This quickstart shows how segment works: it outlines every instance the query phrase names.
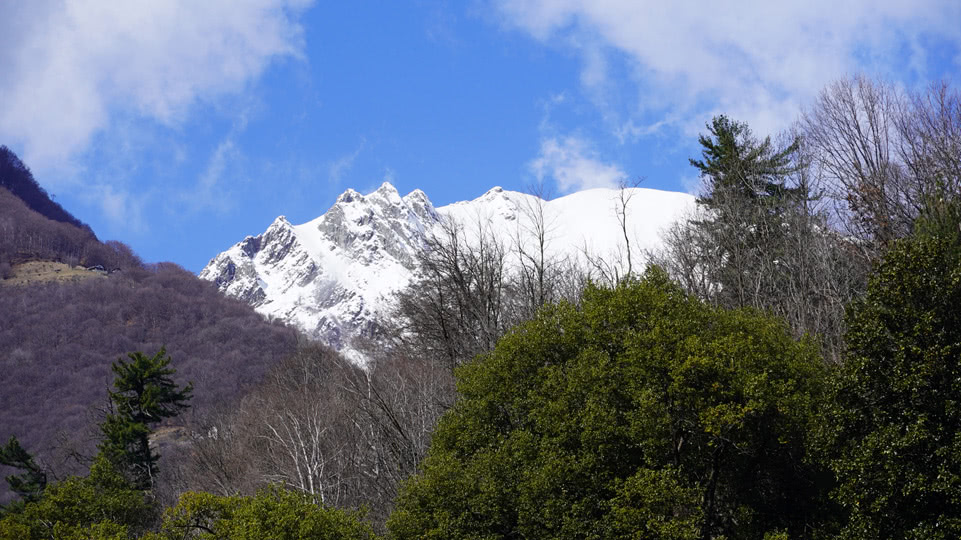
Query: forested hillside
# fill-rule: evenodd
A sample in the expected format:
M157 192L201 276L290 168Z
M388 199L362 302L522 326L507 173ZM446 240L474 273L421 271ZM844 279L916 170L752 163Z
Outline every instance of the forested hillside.
M145 264L122 243L100 243L89 229L73 225L80 222L61 209L55 221L33 210L4 187L0 192L0 278L0 296L0 434L0 439L16 436L55 477L85 469L96 448L96 424L105 406L112 362L134 350L152 354L165 344L178 372L178 380L193 382L197 391L190 414L180 417L181 423L233 402L260 380L269 367L295 350L297 334L280 323L269 323L243 303L221 296L214 287L171 263ZM36 260L59 261L64 269L81 264L76 274L100 278L69 281L45 280L29 285L10 285L23 263ZM32 207L60 209L53 202L34 199ZM19 161L5 150L8 163ZM98 265L104 270L85 270Z
M46 191L38 184L28 167L8 147L0 145L0 188L4 188L25 203L28 207L42 216L55 221L72 225L89 233L93 234L91 229L68 212L52 199Z

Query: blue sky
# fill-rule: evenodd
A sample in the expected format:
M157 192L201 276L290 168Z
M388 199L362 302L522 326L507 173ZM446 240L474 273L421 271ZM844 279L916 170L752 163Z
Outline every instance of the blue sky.
M653 2L606 0L383 1L317 2L294 0L119 2L37 0L33 2L0 2L0 141L18 153L57 200L104 238L128 242L147 261L170 260L198 272L212 256L249 234L259 234L279 214L298 224L322 214L348 186L364 193L389 180L403 193L422 188L437 206L478 196L494 185L520 190L540 181L556 195L643 178L643 186L678 191L693 190L697 180L687 160L697 154L696 136L713 114L724 113L749 123L758 135L774 134L786 128L830 81L861 72L913 89L943 77L957 86L961 67L961 4L955 1Z

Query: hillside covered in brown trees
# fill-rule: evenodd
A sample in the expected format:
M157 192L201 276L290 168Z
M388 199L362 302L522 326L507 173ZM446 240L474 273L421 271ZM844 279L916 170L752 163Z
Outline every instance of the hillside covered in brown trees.
M193 382L195 390L191 411L177 420L183 423L230 402L257 383L272 364L293 352L298 335L284 325L269 323L245 304L221 296L214 287L172 263L144 264L124 243L99 241L90 229L50 199L15 155L0 147L0 274L0 379L0 440L15 436L55 475L65 475L88 465L84 460L95 452L96 427L106 405L112 362L132 351L152 354L165 345L181 382ZM32 279L17 279L32 271Z

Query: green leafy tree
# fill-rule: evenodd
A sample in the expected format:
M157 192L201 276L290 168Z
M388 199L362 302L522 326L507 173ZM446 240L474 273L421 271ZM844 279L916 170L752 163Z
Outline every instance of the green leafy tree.
M72 477L49 486L38 500L25 504L20 511L8 515L0 520L0 540L43 540L53 538L60 540L117 539L131 538L143 531L155 516L154 510L142 491L135 488L101 455L94 463L87 477Z
M315 504L310 497L302 493L272 487L261 491L255 497L235 496L226 497L203 493L188 492L182 495L178 504L165 512L164 521L159 534L146 536L143 540L179 540L185 538L200 540L258 540L267 538L275 540L373 540L375 537L370 526L362 521L360 513L352 513Z
M32 456L22 447L15 436L11 436L6 445L0 447L0 464L16 468L22 471L20 474L10 475L5 478L12 491L19 496L20 500L10 505L6 508L0 508L0 514L9 511L14 511L22 507L23 503L32 502L38 500L46 486L47 480L46 473L34 460Z
M845 530L845 538L949 539L961 537L961 308L961 245L957 218L952 224L945 223L952 212L938 212L937 220L919 224L913 237L895 242L871 279L866 297L852 305L848 319L849 356L834 376L832 407L823 422L829 459L840 483L836 496L852 516Z
M387 526L395 538L652 538L662 539L761 538L766 533L808 537L829 515L819 502L826 499L820 471L807 460L807 434L822 384L823 366L812 344L793 340L781 323L750 311L713 308L686 294L658 269L650 269L640 281L629 281L612 289L588 287L580 307L563 304L543 310L535 320L519 327L500 341L494 351L458 370L459 401L441 420L421 472L405 486Z
M163 420L175 416L187 408L192 390L191 383L182 388L175 384L172 377L176 370L169 367L170 357L165 355L165 348L161 348L152 358L138 352L128 354L130 361L119 359L111 365L115 376L113 386L115 390L108 392L113 409L100 426L105 439L99 445L100 451L140 489L150 489L156 476L158 455L152 451L149 445L150 428Z

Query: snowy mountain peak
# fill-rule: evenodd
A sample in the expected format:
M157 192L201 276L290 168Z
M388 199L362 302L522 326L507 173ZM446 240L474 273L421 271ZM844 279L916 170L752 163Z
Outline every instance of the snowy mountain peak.
M415 189L408 194L409 195L404 196L404 200L408 202L413 201L430 202L425 192L419 189Z
M350 188L349 188L337 198L336 203L350 203L356 200L363 200L363 195L356 191Z
M292 225L284 215L280 215L271 224L266 231L279 231L287 229L291 229Z
M385 181L381 185L374 193L382 196L391 198L395 197L399 198L399 194L396 188L389 182Z
M607 189L593 189L544 202L533 196L494 187L476 199L435 208L424 191L415 190L401 197L395 187L386 181L367 196L348 188L323 215L300 225L293 225L281 215L260 235L248 237L212 259L201 272L199 277L215 282L222 292L246 301L263 314L282 319L362 362L350 345L352 338L375 335L381 319L390 314L396 293L406 287L419 275L417 256L445 218L461 223L467 231L482 227L509 246L515 246L529 228L533 210L539 208L545 219L553 255L582 257L586 250L599 257L616 251L619 239L623 238L615 210L619 191ZM691 195L633 187L629 211L633 245L640 249L657 246L659 232L695 204Z

